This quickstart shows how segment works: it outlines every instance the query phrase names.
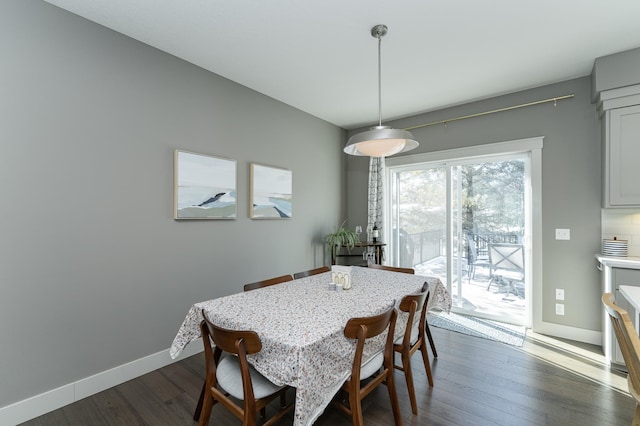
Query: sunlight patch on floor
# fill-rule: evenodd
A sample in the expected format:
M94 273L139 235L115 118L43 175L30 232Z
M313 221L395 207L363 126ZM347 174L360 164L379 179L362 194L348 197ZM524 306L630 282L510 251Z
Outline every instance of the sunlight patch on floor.
M529 328L522 350L537 358L593 381L604 385L628 395L626 374L611 370L599 346L571 342L563 339L559 339L532 332Z

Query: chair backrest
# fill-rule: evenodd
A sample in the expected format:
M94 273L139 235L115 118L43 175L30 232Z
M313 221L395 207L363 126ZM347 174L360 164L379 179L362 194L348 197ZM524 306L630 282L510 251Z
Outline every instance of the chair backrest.
M328 272L331 270L329 266L325 266L301 272L299 272L294 274L294 278L297 279L314 275L326 272Z
M634 324L626 311L615 304L614 298L612 293L604 293L602 297L603 304L611 320L617 341L620 347L628 372L628 383L632 396L638 400L638 393L640 390L640 339L635 329Z
M396 272L411 274L415 274L415 270L412 268L395 267L377 264L373 263L369 263L368 267L373 269L386 270Z
M281 283L291 281L294 279L291 275L283 275L278 277L277 277L244 285L244 292L248 291Z
M356 339L356 350L352 370L351 380L358 383L360 379L360 368L362 364L362 359L365 340L369 338L377 336L387 330L388 332L385 348L385 361L391 362L393 354L394 333L397 313L393 305L390 309L381 314L369 317L353 318L349 319L344 329L344 337L351 339Z
M524 246L520 244L496 243L492 243L488 245L489 259L492 269L496 269L522 272L524 269Z
M410 313L407 319L407 325L404 338L408 341L410 340L411 330L415 321L415 317L418 312L420 317L418 324L421 329L423 328L426 323L427 306L429 298L428 284L426 281L419 293L404 296L400 303L399 308L401 311ZM419 336L423 336L422 331Z
M478 257L478 253L475 241L473 239L471 236L467 235L468 251L468 262L472 264L476 261Z
M428 299L429 293L428 288L428 284L429 283L425 282L419 293L404 296L399 305L399 309L404 312L415 312L422 311L426 306ZM412 309L412 306L415 306L415 309Z
M262 347L260 337L253 331L244 331L230 330L217 326L210 321L206 315L204 308L202 314L204 320L205 332L210 336L216 347L225 352L238 355L240 351L239 348L244 348L245 355L260 352Z

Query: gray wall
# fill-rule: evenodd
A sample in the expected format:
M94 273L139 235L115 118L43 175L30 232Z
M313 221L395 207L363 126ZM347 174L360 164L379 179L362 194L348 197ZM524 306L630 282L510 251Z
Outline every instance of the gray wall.
M591 102L591 85L590 76L412 117L390 123L394 127L403 128L574 93L574 99L560 101L555 108L552 103L495 114L412 131L421 144L419 148L407 154L414 154L540 136L544 136L544 146L542 152L542 185L543 321L600 332L601 310L600 300L601 290L599 274L595 267L594 254L600 252L601 238L601 175L600 126L595 107ZM348 209L350 223L366 223L367 169L369 159L349 158L347 167L348 189ZM565 288L565 316L555 316L555 288ZM571 228L571 241L555 241L555 228Z
M37 0L3 0L0 4L0 180L1 190L0 253L0 407L168 348L189 307L195 302L238 292L246 282L319 266L325 262L320 237L344 218L344 130L152 48ZM238 219L230 221L173 221L173 152L175 148L238 160ZM249 165L252 161L293 170L294 216L291 220L252 221L248 217Z

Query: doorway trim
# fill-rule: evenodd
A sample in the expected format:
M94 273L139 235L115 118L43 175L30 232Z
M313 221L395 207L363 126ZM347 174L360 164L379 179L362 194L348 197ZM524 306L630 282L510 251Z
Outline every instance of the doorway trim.
M544 136L530 138L479 145L390 158L386 158L386 167L392 167L423 163L441 162L498 155L524 153L529 153L531 168L530 173L531 207L524 210L531 224L531 257L531 267L527 272L526 280L531 283L532 290L531 313L532 317L530 322L534 331L543 329L542 312L543 289L542 282L542 152ZM389 205L388 187L384 189L385 206ZM385 215L385 227L389 226L389 215ZM384 183L387 185L387 178Z

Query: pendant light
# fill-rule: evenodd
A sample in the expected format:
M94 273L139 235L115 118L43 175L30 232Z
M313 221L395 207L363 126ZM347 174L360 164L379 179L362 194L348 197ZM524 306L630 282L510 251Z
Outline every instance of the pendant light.
M387 26L381 24L374 26L371 30L371 35L378 40L378 100L379 118L378 125L370 128L370 130L356 134L349 138L343 152L351 155L377 157L384 157L411 150L416 148L419 144L410 132L400 129L394 129L389 126L382 126L382 119L381 84L381 38L387 34L388 30Z

